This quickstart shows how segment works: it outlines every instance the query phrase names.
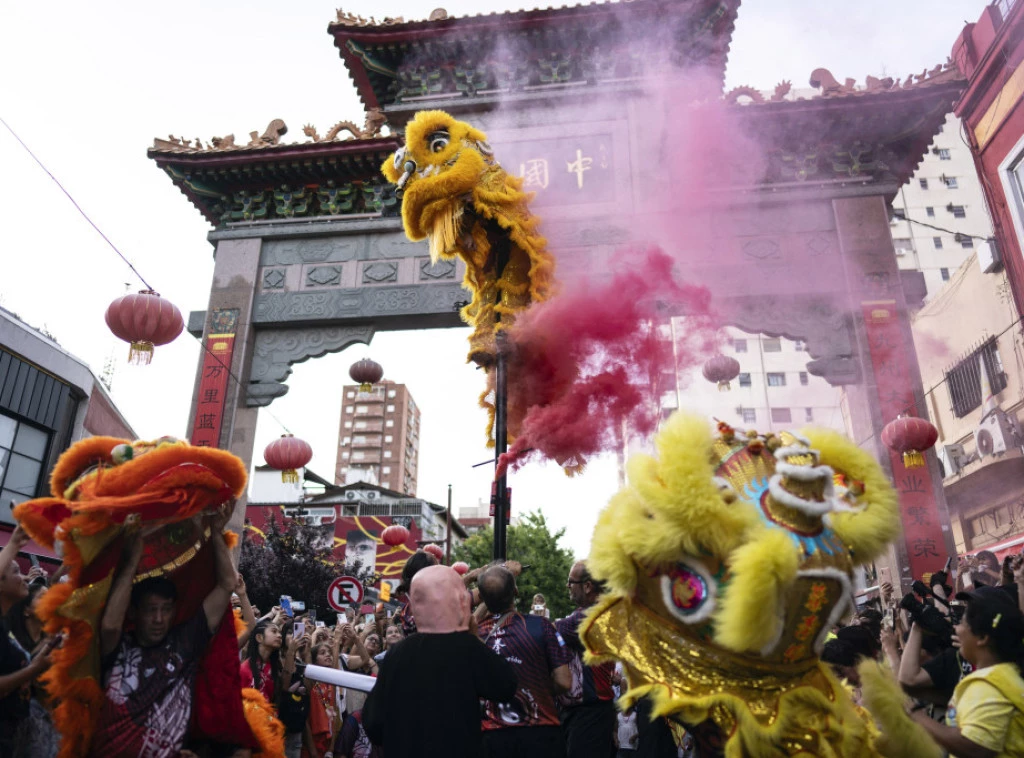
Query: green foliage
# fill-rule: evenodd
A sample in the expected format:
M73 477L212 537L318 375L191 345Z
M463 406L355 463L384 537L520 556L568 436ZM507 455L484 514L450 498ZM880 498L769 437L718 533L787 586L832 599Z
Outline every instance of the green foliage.
M525 613L529 612L534 594L539 592L545 596L552 620L566 616L574 610L569 601L566 580L575 559L571 550L559 546L558 542L564 535L564 528L552 534L542 512L524 514L519 525L510 527L507 534L508 558L529 566L517 580L519 592L517 603L518 610ZM454 549L454 560L463 560L473 568L483 567L493 560L493 530L488 526Z
M290 595L293 599L305 601L307 610L315 608L319 619L330 621L336 615L327 602L328 587L333 580L344 573L332 555L332 548L320 529L298 524L291 520L282 525L272 515L266 526L264 539L254 538L247 532L241 547L239 571L245 579L247 592L251 603L265 613L277 604L280 595Z

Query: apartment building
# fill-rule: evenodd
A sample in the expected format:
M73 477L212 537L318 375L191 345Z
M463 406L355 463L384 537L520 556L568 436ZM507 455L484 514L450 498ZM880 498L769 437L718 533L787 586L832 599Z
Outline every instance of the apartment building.
M343 398L335 474L335 482L340 485L358 482L367 482L408 495L416 495L420 430L420 412L406 386L385 380L367 392L360 391L359 385L346 385L343 389Z
M899 267L905 270L918 270L924 274L928 301L944 287L965 260L970 257L982 242L993 235L990 218L971 152L962 135L962 121L950 113L913 177L902 187L892 202L893 216L890 227Z

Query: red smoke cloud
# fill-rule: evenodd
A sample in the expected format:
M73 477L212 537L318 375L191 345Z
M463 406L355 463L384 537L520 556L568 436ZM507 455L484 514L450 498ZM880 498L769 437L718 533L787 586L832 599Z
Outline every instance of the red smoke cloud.
M709 290L678 282L673 275L673 259L657 247L642 250L621 250L613 264L612 274L600 278L574 277L553 299L533 305L510 330L508 413L510 435L516 437L507 454L501 457L496 475L500 476L510 464L516 469L535 453L563 464L621 446L624 424L632 434L647 436L654 432L660 416L661 376L696 364L714 347L716 336L711 317ZM687 333L673 345L672 340L659 337L657 325L666 324L671 315L687 315Z

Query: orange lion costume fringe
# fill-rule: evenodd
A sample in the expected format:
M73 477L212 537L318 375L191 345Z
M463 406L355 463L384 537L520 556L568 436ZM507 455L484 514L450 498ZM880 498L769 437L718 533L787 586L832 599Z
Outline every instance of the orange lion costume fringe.
M201 611L202 603L215 584L211 532L206 517L243 492L247 477L243 463L232 454L215 448L199 447L168 437L146 443L107 437L92 437L76 443L59 458L51 477L51 497L24 502L13 513L34 540L62 554L69 581L52 586L41 598L36 610L48 634L67 633L63 646L52 653L52 665L42 679L57 703L53 719L62 736L60 758L88 756L105 696L101 684L99 629L102 613L130 530L160 524L164 529L147 539L134 582L164 574L180 588L176 624ZM265 758L283 757L283 727L258 692L242 690L238 673L238 645L230 608L201 661L196 680L191 732L196 737L247 747ZM238 537L227 531L222 537L232 546Z

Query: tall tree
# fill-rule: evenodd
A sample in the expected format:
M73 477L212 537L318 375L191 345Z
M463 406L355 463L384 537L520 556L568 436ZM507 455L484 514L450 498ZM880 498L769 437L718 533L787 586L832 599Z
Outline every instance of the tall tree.
M331 540L324 540L324 531L318 528L302 525L290 520L283 524L272 516L266 526L263 539L254 538L246 531L240 554L239 571L245 579L249 600L264 613L277 604L280 596L284 594L305 602L307 609L315 609L318 618L330 621L335 616L327 601L327 591L332 581L345 572L332 555Z
M508 558L520 562L526 567L517 581L519 592L517 607L521 612L529 612L534 594L539 593L545 596L552 620L566 616L574 610L569 601L566 582L574 557L572 551L559 545L559 540L564 536L565 528L552 533L542 512L524 514L519 525L509 527L507 532ZM484 566L493 560L493 530L488 526L454 548L454 559L464 561L474 568Z

